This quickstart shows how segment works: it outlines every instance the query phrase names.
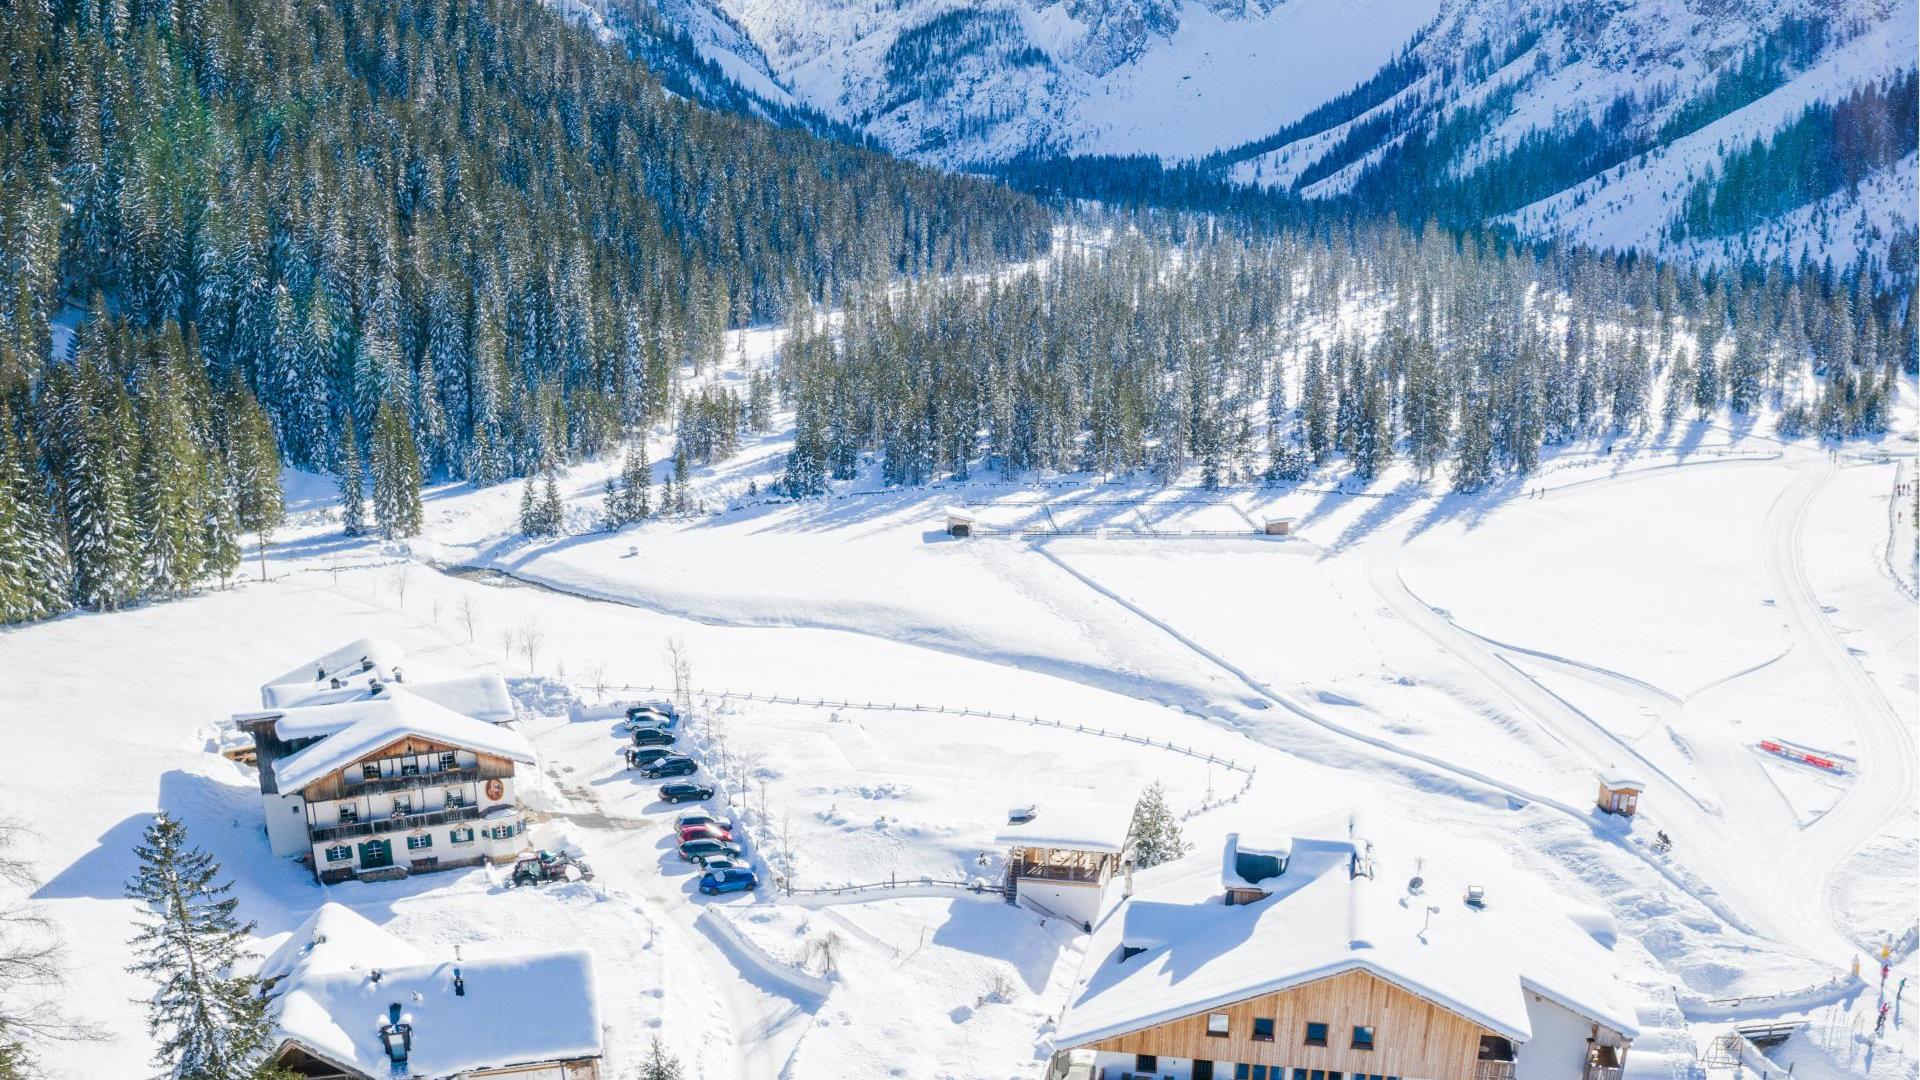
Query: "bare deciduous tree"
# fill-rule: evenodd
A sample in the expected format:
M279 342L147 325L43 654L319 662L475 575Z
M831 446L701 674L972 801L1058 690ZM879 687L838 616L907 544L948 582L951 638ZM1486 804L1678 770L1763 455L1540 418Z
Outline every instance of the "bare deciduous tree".
M393 567L389 573L389 583L396 596L398 606L404 611L408 589L410 585L412 568L410 562L400 562Z
M66 970L61 943L50 920L21 901L40 883L30 864L16 853L19 842L28 834L25 826L0 817L0 1064L26 1075L32 1064L27 1042L69 1041L100 1036L92 1027L73 1018L54 1000Z
M456 608L457 618L466 631L471 645L476 639L476 631L479 620L477 606L470 595L462 595Z
M675 706L682 714L690 712L691 706L690 696L691 674L690 659L684 640L677 637L669 637L665 649L674 687Z
M520 646L527 659L530 673L534 672L537 662L537 658L545 642L545 632L535 617L529 614L523 622L519 631Z

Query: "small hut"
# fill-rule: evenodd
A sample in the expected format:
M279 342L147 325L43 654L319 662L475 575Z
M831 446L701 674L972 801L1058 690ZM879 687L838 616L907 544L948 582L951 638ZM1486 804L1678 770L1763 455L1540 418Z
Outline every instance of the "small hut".
M1640 795L1644 792L1645 783L1631 774L1616 770L1610 770L1601 774L1599 778L1597 804L1600 809L1609 813L1630 817L1636 814Z
M1281 516L1269 515L1263 519L1263 531L1265 535L1276 536L1291 536L1294 530L1296 518L1292 516Z
M969 510L949 505L945 510L946 531L951 537L964 538L972 537L976 524L976 518Z

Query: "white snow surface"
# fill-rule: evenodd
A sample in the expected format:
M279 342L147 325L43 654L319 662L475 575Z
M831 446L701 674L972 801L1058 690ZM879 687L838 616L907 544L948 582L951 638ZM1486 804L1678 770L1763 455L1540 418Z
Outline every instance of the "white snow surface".
M1037 1076L1091 940L1065 923L931 882L1001 880L1007 807L1124 801L1158 779L1195 850L1193 895L1217 893L1223 839L1354 803L1376 819L1420 821L1440 951L1472 925L1457 898L1467 883L1487 887L1488 917L1514 932L1616 939L1606 955L1641 1031L1634 1058L1687 1069L1704 1028L1673 1003L1740 997L1755 1016L1802 1015L1807 994L1913 923L1920 773L1914 603L1890 567L1895 477L1912 475L1915 386L1906 380L1895 434L1838 453L1773 438L1770 423L1691 422L1628 440L1555 449L1532 478L1474 495L1440 495L1397 468L1364 488L1331 471L1297 487L1202 489L1080 477L995 477L894 492L867 475L806 504L766 499L791 432L754 436L736 458L692 472L702 513L594 532L611 458L564 470L571 536L534 542L513 535L519 485L430 491L425 535L401 545L341 537L324 478L291 477L289 525L269 552L267 577L173 602L0 630L0 664L16 761L0 809L33 827L20 849L43 880L19 897L65 939L70 1007L104 1032L47 1058L56 1079L142 1075L151 1068L144 981L126 970L136 907L122 895L141 830L164 808L222 863L263 956L296 938L320 905L337 902L432 960L590 951L609 1079L634 1077L655 1034L695 1077ZM486 868L322 888L300 864L268 855L255 774L216 753L225 718L272 673L361 637L404 649L408 679L504 674L521 714L493 731L518 733L539 760L521 782L535 846L582 852L594 881L509 890ZM691 659L684 743L719 787L765 885L757 894L702 898L668 835L672 813L616 756L626 736L592 706L671 694L670 639ZM1857 758L1816 807L1775 779L1753 747L1779 737ZM740 961L699 924L710 906L769 955L832 984L824 998L802 996ZM960 503L987 525L1082 522L1108 528L1107 537L947 538L942 508ZM1616 819L1593 807L1596 772L1629 768L1647 782L1638 818ZM1396 896L1419 856L1394 830L1375 834L1379 892ZM1874 1080L1920 1054L1910 1022L1874 1043ZM1405 913L1393 906L1369 933L1381 954L1406 946ZM1875 1006L1870 992L1820 1006L1845 1033ZM1267 514L1296 516L1294 538L1254 537ZM778 876L805 890L893 882L905 888L781 895ZM765 364L777 332L750 332L747 363ZM1828 1058L1852 1069L1863 1044L1833 1038ZM108 782L77 788L72 761L94 763ZM731 366L696 377L737 386L745 372Z

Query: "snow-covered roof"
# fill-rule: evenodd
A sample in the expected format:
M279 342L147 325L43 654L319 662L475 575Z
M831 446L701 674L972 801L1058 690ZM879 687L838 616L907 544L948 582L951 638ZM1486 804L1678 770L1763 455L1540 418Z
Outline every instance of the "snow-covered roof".
M532 747L522 735L508 728L468 717L426 699L400 685L389 685L376 695L352 702L288 710L275 724L276 734L287 740L322 735L326 738L274 763L274 774L279 791L294 792L318 779L400 739L413 736L531 764L536 760Z
M976 520L977 516L976 512L967 508L953 505L949 505L944 508L944 513L947 518L961 519L969 521Z
M1080 802L1041 805L1034 808L1033 816L1021 822L1010 822L1001 828L994 838L995 846L1056 848L1117 854L1123 849L1131 821L1131 808L1115 803Z
M1251 904L1225 905L1216 856L1204 853L1135 874L1135 890L1097 925L1054 1041L1060 1047L1077 1046L1356 969L1365 970L1518 1042L1530 1039L1529 991L1632 1036L1636 1017L1632 995L1616 973L1610 925L1581 910L1578 922L1551 894L1510 869L1504 860L1440 834L1397 821L1390 836L1377 835L1378 821L1360 824L1350 813L1331 815L1287 830L1292 840L1286 873L1256 884L1270 895ZM1486 907L1475 910L1461 899L1469 883L1486 887ZM1416 873L1426 880L1420 895L1409 895L1405 885ZM1145 951L1123 959L1123 948Z
M332 681L336 679L350 683L357 681L362 685L371 677L391 682L391 669L404 663L405 652L389 640L378 638L363 638L348 643L269 680L261 689L262 703L267 709L307 703L308 697L333 688Z
M270 993L277 1040L292 1041L326 1059L376 1078L391 1075L380 1033L392 1004L399 1004L403 1021L413 1025L407 1072L414 1077L447 1078L486 1068L598 1057L602 1054L600 1017L591 956L585 950L458 961L428 961L403 942L338 905L326 904L301 929L325 931L326 942L308 949L308 955L328 952L327 963L300 962L300 931L267 962L287 972ZM464 983L464 995L454 992L456 971Z
M261 965L256 975L263 984L277 984L284 980L349 971L362 971L377 967L425 964L427 956L350 908L331 902L320 905Z
M384 639L370 638L357 640L279 676L260 687L262 703L266 710L333 705L363 700L374 686L398 683L408 674L403 651ZM459 713L494 723L514 719L513 705L506 684L497 672L485 671L434 679L413 678L404 684L415 693Z
M1644 792L1646 785L1638 774L1619 769L1608 769L1600 774L1600 782L1612 790L1630 789Z

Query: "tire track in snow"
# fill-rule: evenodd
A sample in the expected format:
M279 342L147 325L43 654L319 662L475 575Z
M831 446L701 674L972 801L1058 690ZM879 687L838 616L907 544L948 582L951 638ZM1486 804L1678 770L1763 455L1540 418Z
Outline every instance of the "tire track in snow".
M1045 548L1045 542L1035 542L1034 551L1091 590L1158 629L1209 664L1225 672L1261 697L1337 737L1365 747L1375 757L1390 762L1405 776L1443 778L1504 797L1547 807L1592 829L1592 813L1561 800L1431 754L1397 745L1385 738L1345 725L1324 715L1293 696L1272 688L1229 660L1202 645L1163 620L1102 585ZM1685 879L1643 847L1595 830L1594 836L1635 857L1730 926L1747 933L1756 933L1749 922L1721 901L1716 891L1703 882ZM1295 745L1288 752L1335 768L1346 763L1311 756Z

